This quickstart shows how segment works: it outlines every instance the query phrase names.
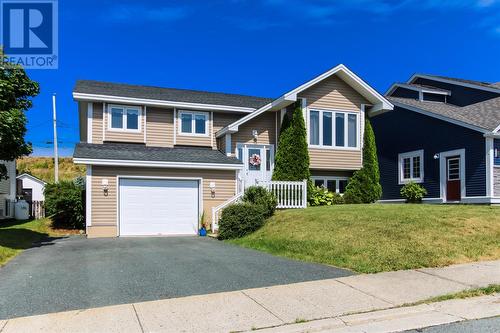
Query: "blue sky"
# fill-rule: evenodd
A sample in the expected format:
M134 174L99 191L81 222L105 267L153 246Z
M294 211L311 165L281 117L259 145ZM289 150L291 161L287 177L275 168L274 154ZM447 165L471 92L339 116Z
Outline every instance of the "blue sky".
M93 1L59 0L59 70L28 70L29 75L41 84L41 93L34 101L34 108L27 112L29 121L27 139L33 143L36 155L52 155L51 145L45 143L52 140L51 113L51 94L57 92L59 132L63 155L70 155L78 137L77 107L70 94L77 78L245 94L268 97L274 97L342 62L380 92L384 92L394 81L404 81L415 72L452 76L494 82L500 81L500 1L489 0L475 1L422 0L390 1L370 0L308 1L304 0L152 1Z

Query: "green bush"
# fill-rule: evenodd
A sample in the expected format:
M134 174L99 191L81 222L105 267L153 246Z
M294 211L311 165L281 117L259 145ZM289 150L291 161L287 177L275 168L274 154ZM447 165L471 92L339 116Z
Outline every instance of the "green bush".
M264 217L266 218L270 217L274 214L277 204L277 200L274 194L270 192L265 188L260 186L251 186L245 190L245 192L242 198L242 201L248 203L258 205L262 207Z
M262 206L245 202L241 203L238 203L227 206L222 212L219 222L219 232L218 239L229 239L242 237L259 229L264 223L265 219Z
M365 120L364 139L363 152L363 168L355 172L349 181L344 194L344 198L347 203L371 203L377 201L382 196L382 188L380 184L380 175L377 155L377 151L374 132L368 117L366 117Z
M297 103L289 126L286 121L282 125L282 130L279 137L279 142L275 159L275 165L273 173L273 180L284 181L300 181L310 178L309 159L308 148L306 136L306 129L302 110L299 103Z
M422 186L419 184L413 182L409 182L402 187L400 191L401 196L406 199L407 204L408 203L418 203L422 202L423 197L427 194L427 190Z
M60 182L47 184L45 188L45 206L47 216L51 217L54 226L59 228L78 229L83 229L85 225L84 212L85 211L83 193L83 186L70 181L62 181Z
M329 205L344 204L344 198L339 194L335 192L329 192L326 188L322 187L313 187L309 190L310 192L309 199L308 201L310 206L319 206L326 205L331 206Z

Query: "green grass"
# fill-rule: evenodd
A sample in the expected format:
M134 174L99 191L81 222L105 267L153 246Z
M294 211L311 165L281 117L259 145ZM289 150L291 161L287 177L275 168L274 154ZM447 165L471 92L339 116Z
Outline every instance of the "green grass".
M370 205L345 205L314 207L301 210L290 210L278 211L259 231L240 239L229 241L241 246L295 259L332 265L347 268L358 272L369 273L426 267L436 267L459 263L500 258L500 208L476 205L447 205L374 204Z
M414 303L403 305L407 306L432 303L444 301L454 299L462 299L481 296L494 294L496 293L500 293L500 285L495 284L485 287L465 290L457 293L453 293L435 297Z
M19 174L28 173L45 181L51 184L54 180L54 159L49 157L24 157L16 160L16 164ZM72 180L79 176L84 176L86 171L85 166L81 165L75 165L70 157L63 158L59 158L59 180Z
M24 250L33 247L33 243L39 242L48 237L58 237L66 235L69 233L74 233L74 231L54 230L51 227L51 222L48 218L44 219L27 221L0 221L0 266L5 265L10 260Z

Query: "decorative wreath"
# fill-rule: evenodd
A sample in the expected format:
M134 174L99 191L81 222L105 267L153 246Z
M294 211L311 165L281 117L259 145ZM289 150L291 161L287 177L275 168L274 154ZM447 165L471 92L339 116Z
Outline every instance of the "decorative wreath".
M254 166L259 166L261 163L261 159L259 155L255 154L253 154L249 159L249 163Z

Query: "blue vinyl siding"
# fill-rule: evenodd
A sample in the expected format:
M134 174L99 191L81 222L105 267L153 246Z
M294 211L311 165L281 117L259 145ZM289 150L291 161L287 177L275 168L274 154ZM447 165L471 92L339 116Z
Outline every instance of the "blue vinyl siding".
M398 183L398 154L421 149L424 149L424 181L422 185L427 189L429 198L440 198L440 172L439 159L433 159L436 153L465 148L466 172L466 196L485 196L486 192L485 140L482 133L398 107L393 110L370 118L375 132L383 193L382 199L401 199L399 191L401 187Z

